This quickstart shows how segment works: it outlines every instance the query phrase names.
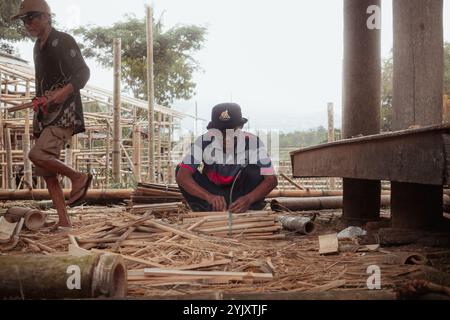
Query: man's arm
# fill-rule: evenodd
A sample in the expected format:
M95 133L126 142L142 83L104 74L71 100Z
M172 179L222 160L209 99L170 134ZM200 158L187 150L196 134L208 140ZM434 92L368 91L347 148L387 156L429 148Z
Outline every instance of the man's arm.
M180 167L176 178L177 184L192 196L199 198L206 201L212 205L214 211L226 211L227 207L226 201L223 196L218 196L210 193L197 184L193 178L193 172L186 168Z
M230 206L230 211L234 213L243 213L247 211L253 203L260 201L265 199L265 198L272 190L276 188L278 184L278 180L276 175L267 175L269 176L264 176L264 180L251 192L245 196L241 197Z

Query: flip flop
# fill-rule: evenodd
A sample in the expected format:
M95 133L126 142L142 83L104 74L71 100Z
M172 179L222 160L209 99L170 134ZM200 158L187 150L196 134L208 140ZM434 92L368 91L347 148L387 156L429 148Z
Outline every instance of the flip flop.
M67 204L70 207L74 207L78 205L84 198L86 195L92 181L93 177L91 174L88 174L88 177L86 182L82 189L76 190L78 191L74 194L78 194L79 195L75 198L70 198ZM82 193L79 192L82 191Z

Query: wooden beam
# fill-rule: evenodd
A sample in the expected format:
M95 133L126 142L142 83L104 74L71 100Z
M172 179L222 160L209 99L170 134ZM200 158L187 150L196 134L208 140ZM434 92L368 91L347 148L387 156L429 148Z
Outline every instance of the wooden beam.
M450 129L449 125L429 127L401 131L359 138L345 140L304 149L291 153L294 177L339 177L360 179L393 181L434 185L442 185L447 183L450 173L450 145L447 141L449 137Z

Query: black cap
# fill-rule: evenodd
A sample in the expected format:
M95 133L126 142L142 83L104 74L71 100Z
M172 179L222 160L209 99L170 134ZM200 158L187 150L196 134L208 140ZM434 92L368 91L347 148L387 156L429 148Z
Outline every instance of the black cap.
M242 117L241 107L237 104L233 103L224 103L215 106L212 111L211 121L208 125L207 129L216 129L220 130L229 129L234 129L238 127L242 126L248 122L248 120Z

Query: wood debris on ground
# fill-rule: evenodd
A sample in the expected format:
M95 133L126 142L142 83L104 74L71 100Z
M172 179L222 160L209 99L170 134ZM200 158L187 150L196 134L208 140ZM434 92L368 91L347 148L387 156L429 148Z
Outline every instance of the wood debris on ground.
M6 254L39 254L50 255L67 253L69 246L79 248L79 252L113 252L122 255L127 265L130 297L151 296L170 296L219 292L240 293L313 292L341 290L367 289L368 266L378 265L382 273L382 288L387 290L399 287L414 273L419 271L423 266L411 265L388 265L383 262L386 252L366 250L362 252L353 251L324 256L319 254L318 235L331 233L326 222L333 221L332 212L318 213L315 222L320 222L318 234L306 236L294 236L279 231L285 238L277 241L246 239L236 232L230 239L222 230L228 228L228 222L222 213L205 217L198 213L162 212L154 213L150 211L140 215L129 212L123 207L111 207L81 207L70 210L75 229L69 232L55 232L48 228L36 232L22 231L20 241L15 250ZM447 250L433 250L414 248L414 252L420 252L430 258L432 264L448 272L450 267L448 262L450 254ZM250 213L241 217L234 217L233 225L258 223ZM258 218L272 223L272 212L261 212ZM54 210L47 214L56 219ZM258 228L267 228L258 224Z

